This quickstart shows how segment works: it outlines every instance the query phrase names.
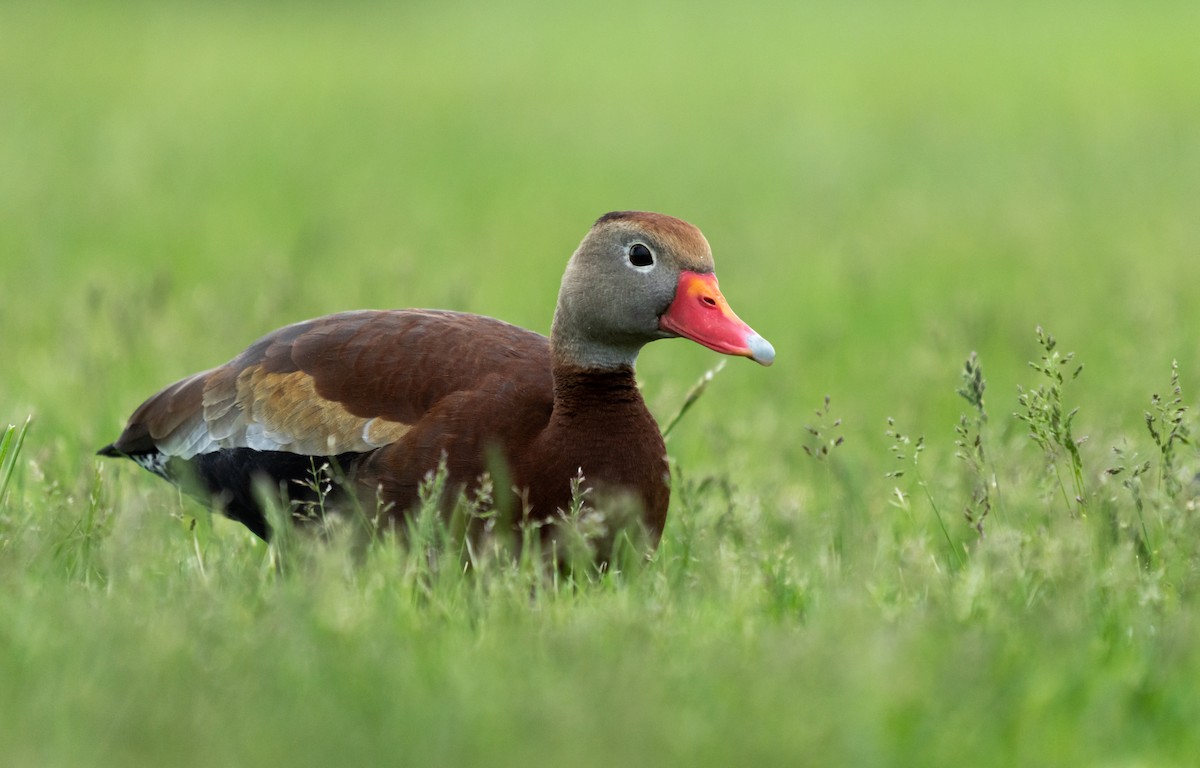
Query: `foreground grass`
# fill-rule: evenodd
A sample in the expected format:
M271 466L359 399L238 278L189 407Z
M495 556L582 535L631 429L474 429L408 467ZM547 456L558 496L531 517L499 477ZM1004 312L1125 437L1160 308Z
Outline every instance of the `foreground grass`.
M465 573L455 553L381 539L363 547L336 535L329 543L300 537L275 550L188 504L171 517L97 473L68 490L43 479L25 483L0 520L0 672L7 683L0 707L11 764L207 765L402 761L414 764L685 764L778 763L951 765L969 755L971 764L1188 764L1200 746L1193 724L1200 708L1191 680L1199 673L1200 526L1194 484L1164 478L1190 478L1199 466L1193 449L1167 456L1157 438L1132 436L1153 459L1103 475L1128 482L1087 480L1080 496L1062 500L1073 455L1061 446L1031 464L1022 444L987 444L986 464L956 476L953 465L930 466L897 429L892 436L908 450L891 502L847 499L862 480L839 466L841 445L822 424L807 472L824 479L811 503L798 509L789 494L739 488L723 477L677 477L673 523L654 558L607 573L552 579L526 562L492 561ZM980 477L993 497L986 515L968 508L971 524L936 519L965 496L978 505ZM1041 395L1066 401L1065 385L1049 376ZM1030 418L1038 430L1053 432L1054 409ZM1183 435L1190 424L1183 411L1166 409Z
M1196 200L1200 198L1200 90L1196 3L818 3L774 4L432 5L45 4L16 1L0 6L0 427L35 415L0 505L0 757L3 765L454 764L609 764L1190 765L1198 752L1196 450L1188 441L1200 369ZM564 259L598 213L632 206L691 218L710 236L726 296L780 351L772 370L731 362L670 434L678 469L666 539L652 561L574 585L544 581L515 565L466 576L384 541L366 549L302 541L280 554L204 514L140 471L93 459L138 401L159 385L227 359L268 328L353 306L435 306L482 312L546 331ZM638 364L648 402L665 422L712 355L666 342L647 350Z

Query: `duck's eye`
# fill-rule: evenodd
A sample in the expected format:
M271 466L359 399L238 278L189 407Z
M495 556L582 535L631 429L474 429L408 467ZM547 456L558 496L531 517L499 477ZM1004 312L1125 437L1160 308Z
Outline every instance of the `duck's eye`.
M638 267L648 267L654 265L654 256L650 249L645 245L641 243L634 243L629 249L628 254L628 258L631 265Z

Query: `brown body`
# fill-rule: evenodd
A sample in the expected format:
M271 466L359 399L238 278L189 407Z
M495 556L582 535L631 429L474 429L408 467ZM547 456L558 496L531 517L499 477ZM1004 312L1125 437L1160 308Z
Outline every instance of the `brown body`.
M229 363L169 385L138 408L118 439L99 453L126 456L173 482L198 481L198 492L212 495L224 512L265 538L270 532L252 487L263 478L279 483L293 500L306 501L313 493L303 482L319 464L330 460L345 477L334 500L353 495L360 505L398 521L416 504L421 483L444 462L450 493L472 492L484 472L509 482L495 488L495 503L532 520L550 520L571 506L573 479L582 474L592 503L633 503L653 544L661 536L669 501L669 474L662 437L638 390L633 367L639 347L650 340L683 334L725 353L743 354L769 365L774 351L729 310L715 285L706 241L692 225L659 214L621 213L602 216L568 265L550 338L487 317L435 310L358 311L328 316L282 328L262 338Z
M289 326L264 337L231 362L168 387L144 403L106 454L140 455L212 439L218 451L256 445L259 452L285 451L315 458L350 455L340 469L353 479L360 503L373 505L378 492L393 519L414 507L420 482L444 460L450 488L468 490L487 471L507 471L524 497L511 499L536 519L547 519L571 504L571 480L580 472L597 493L616 488L637 489L653 539L661 533L669 498L666 452L657 427L641 397L631 368L594 372L564 364L552 369L548 338L480 315L448 312L402 310L344 313ZM215 452L209 449L192 457L177 453L168 472L175 480L187 472L182 465ZM257 529L266 522L247 520L254 510L227 508L228 513ZM262 425L264 437L246 438L251 423ZM221 494L219 477L206 490ZM372 448L371 440L389 441Z

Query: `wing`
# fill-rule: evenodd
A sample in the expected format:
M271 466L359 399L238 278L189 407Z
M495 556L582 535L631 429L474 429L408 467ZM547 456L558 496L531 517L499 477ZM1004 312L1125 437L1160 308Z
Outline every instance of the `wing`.
M187 377L152 396L135 411L122 435L100 453L134 455L153 453L186 459L224 449L244 448L318 456L367 452L399 440L432 408L451 394L471 391L499 372L518 386L553 396L548 340L542 335L478 315L430 310L344 312L288 326L263 337L226 365Z

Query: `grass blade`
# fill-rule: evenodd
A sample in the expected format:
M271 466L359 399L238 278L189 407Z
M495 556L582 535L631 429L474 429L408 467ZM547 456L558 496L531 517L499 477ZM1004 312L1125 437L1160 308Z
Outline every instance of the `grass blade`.
M679 409L662 430L664 440L668 438L672 430L692 406L703 394L714 377L724 368L726 361L722 359L715 367L706 371L687 393L683 402Z
M8 425L0 442L0 504L3 504L24 440L33 416L28 416L24 424L19 428L15 425Z

